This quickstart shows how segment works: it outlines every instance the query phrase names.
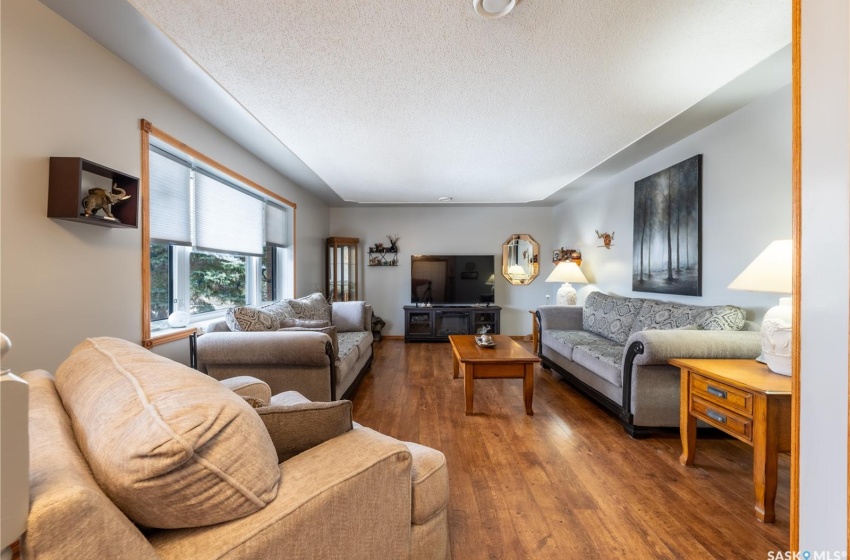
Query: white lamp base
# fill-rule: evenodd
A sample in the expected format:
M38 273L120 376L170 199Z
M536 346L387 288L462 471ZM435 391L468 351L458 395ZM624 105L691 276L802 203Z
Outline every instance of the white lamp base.
M556 296L556 301L558 305L575 305L577 301L577 291L566 281L558 290Z
M761 329L762 355L759 360L764 362L770 370L776 373L791 376L791 339L792 315L791 298L780 298L780 304L768 310L763 319Z

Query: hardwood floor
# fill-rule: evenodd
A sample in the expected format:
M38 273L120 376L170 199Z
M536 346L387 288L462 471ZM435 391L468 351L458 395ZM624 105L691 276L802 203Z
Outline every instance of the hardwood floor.
M354 400L354 420L400 439L417 442L441 450L447 457L450 481L449 520L452 555L455 560L486 558L523 559L623 558L638 559L766 559L768 551L786 550L789 545L789 455L781 454L776 524L759 524L753 510L752 449L734 439L698 438L695 469L678 464L681 446L677 430L644 440L631 440L618 422L549 371L535 367L534 417L524 414L521 379L476 380L474 416L464 416L463 379L452 380L450 345L446 343L405 343L400 340L383 340L375 345L375 359Z

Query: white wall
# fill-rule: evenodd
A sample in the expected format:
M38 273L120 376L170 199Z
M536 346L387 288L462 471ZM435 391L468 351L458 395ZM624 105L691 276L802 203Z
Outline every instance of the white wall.
M791 92L788 86L749 105L592 188L574 194L555 208L555 243L581 250L583 257L582 269L592 284L578 291L580 300L590 289L599 289L605 292L700 304L735 304L747 309L749 319L759 321L765 310L778 303L778 295L733 291L725 288L772 240L791 237ZM702 223L702 254L703 280L702 297L632 292L634 182L697 154L703 154ZM616 233L611 250L601 249L595 231Z
M850 45L850 15L847 2L804 2L802 6L802 222L801 335L800 508L800 550L843 551L847 546L848 297L850 277L848 221L850 217L849 102L850 61L847 56Z
M245 151L148 81L142 75L35 0L4 0L2 4L2 212L1 329L12 338L14 348L4 365L20 373L33 368L54 369L76 344L87 336L116 336L139 342L141 338L141 233L139 229L110 229L46 218L49 156L79 156L135 176L140 174L140 118L144 118L201 152L297 204L297 293L303 294L322 282L324 240L328 232L328 207ZM187 361L189 347L183 342L157 348L158 352Z
M387 243L386 234L399 234L399 267L362 267L362 296L372 305L375 313L388 322L382 334L404 335L403 306L410 304L410 256L414 254L495 254L497 270L501 270L501 245L513 234L528 233L541 245L540 274L530 285L512 286L497 272L495 289L496 303L503 308L501 315L501 333L509 335L531 334L531 317L527 311L545 303L545 294L553 295L557 287L543 282L552 269L552 208L474 207L389 207L331 208L330 215L332 235L359 237L362 263L367 261L366 248L376 242Z

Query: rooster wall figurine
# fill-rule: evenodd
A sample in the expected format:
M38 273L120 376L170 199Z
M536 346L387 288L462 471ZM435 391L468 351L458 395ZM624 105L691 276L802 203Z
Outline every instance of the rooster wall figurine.
M614 231L610 234L606 233L599 234L598 230L595 230L597 237L603 240L603 246L598 246L603 248L610 249L612 242L614 238Z

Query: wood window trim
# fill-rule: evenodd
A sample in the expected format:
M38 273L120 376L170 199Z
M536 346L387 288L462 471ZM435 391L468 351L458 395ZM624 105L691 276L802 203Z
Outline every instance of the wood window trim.
M149 154L151 136L225 175L233 178L283 205L291 210L292 222L292 255L293 259L292 278L292 286L295 291L296 271L295 267L297 246L296 239L296 212L297 204L271 191L203 154L153 125L149 120L141 119L140 123L141 129L141 203L142 257L141 262L142 284L142 346L149 348L187 338L197 331L194 327L176 330L169 330L161 334L151 333L151 313L150 237L149 170L150 159Z

